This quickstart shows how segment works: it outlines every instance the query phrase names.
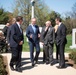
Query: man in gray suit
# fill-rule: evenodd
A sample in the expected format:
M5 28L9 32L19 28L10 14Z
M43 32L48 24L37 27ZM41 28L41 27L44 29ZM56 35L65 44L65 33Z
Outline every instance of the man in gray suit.
M49 64L50 61L50 65L53 65L53 47L55 36L54 28L52 26L50 21L47 21L46 24L46 26L42 28L41 37L41 41L43 45L43 54L44 52L43 57L43 62L46 62L46 64ZM45 56L45 57L44 58L44 56Z

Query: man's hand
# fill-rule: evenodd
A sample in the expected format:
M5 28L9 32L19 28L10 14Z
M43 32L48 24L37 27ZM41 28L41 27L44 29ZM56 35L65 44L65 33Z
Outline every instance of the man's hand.
M47 31L49 27L47 26L46 25L45 31Z
M18 44L21 45L23 44L23 41L22 41Z
M38 38L40 38L40 34L38 34Z
M45 45L43 44L45 43L41 42L42 45Z
M32 38L32 34L31 33L30 38Z
M10 43L8 43L8 46L10 46Z

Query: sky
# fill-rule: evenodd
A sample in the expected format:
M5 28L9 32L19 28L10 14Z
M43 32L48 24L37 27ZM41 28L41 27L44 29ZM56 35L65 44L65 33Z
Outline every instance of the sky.
M42 0L48 5L49 9L53 10L61 14L71 11L74 3L76 2L76 0ZM7 11L8 11L12 12L12 8L15 2L15 0L0 0L0 8L1 6Z

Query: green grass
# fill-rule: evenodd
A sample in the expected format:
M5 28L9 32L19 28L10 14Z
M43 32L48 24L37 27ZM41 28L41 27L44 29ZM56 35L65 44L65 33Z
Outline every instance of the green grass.
M71 47L70 46L72 45L72 35L67 35L67 43L65 49L66 52L69 52L73 50L69 48Z
M72 45L72 36L71 35L67 35L67 43L65 48L65 52L69 52L73 50L69 48L71 47L70 46ZM24 37L24 41L23 50L24 51L28 52L29 50L29 45L27 41L26 42L26 37ZM54 51L56 51L56 47L54 45ZM42 52L42 49L41 50ZM74 48L74 50L75 50L75 49Z
M26 37L24 37L24 42L23 47L23 51L27 51L28 53L29 49L29 45L26 39Z

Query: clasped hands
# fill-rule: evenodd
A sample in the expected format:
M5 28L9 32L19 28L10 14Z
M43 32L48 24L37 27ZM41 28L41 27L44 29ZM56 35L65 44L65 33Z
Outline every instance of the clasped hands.
M19 45L22 45L23 43L23 41L20 41Z
M31 33L30 38L33 38L32 34ZM38 34L38 38L40 38L40 34Z

